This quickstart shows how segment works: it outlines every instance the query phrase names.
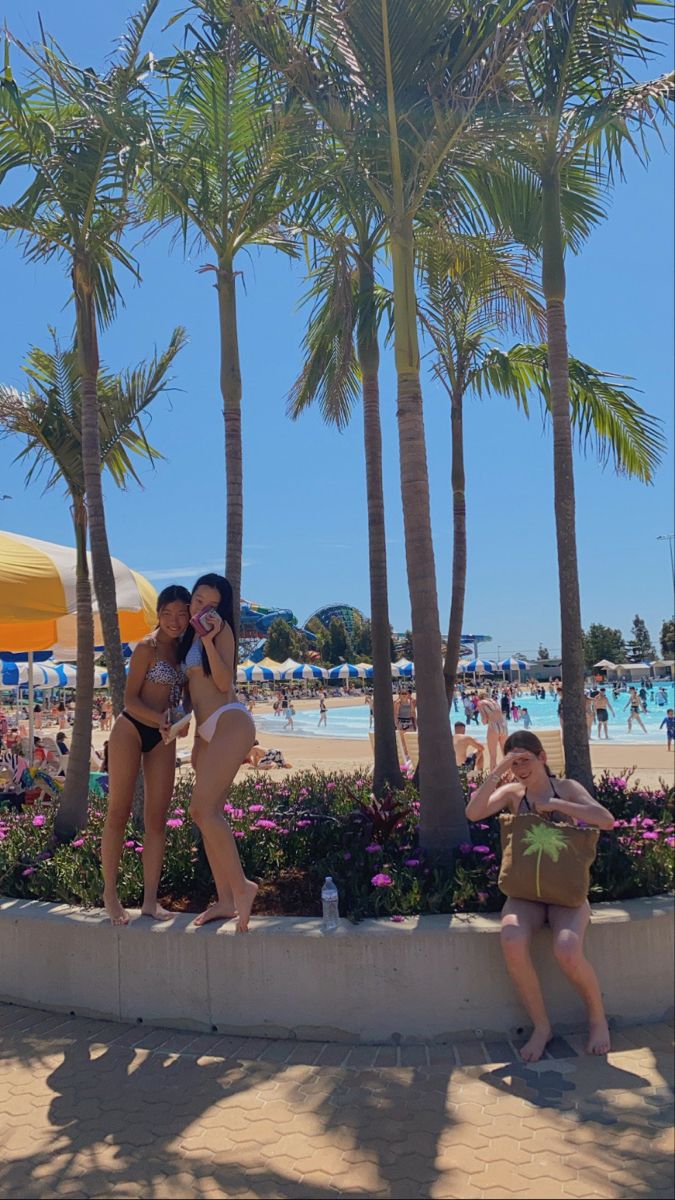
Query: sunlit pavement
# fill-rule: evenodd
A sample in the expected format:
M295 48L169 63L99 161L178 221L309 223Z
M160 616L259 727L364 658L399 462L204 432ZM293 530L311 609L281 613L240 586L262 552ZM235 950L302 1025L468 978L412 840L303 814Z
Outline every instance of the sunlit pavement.
M491 1197L659 1198L673 1195L673 1067L671 1026L640 1026L614 1033L614 1049L608 1060L587 1058L580 1038L556 1039L547 1058L535 1067L519 1063L509 1041L459 1042L452 1045L373 1047L236 1038L112 1024L0 1004L0 1196L12 1198L51 1197L285 1197L312 1200L316 1197Z

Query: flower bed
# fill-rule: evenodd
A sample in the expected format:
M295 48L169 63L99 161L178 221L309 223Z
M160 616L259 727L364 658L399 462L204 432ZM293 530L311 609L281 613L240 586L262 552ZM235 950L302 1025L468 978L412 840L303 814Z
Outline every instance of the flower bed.
M332 875L339 889L341 914L356 919L372 916L401 921L410 914L497 911L504 900L497 887L499 848L498 821L472 825L470 837L443 866L427 860L417 845L418 795L410 783L404 791L374 802L367 776L355 774L326 775L315 770L282 779L252 775L234 787L226 808L247 874L262 881L257 913L316 916L323 876ZM604 776L597 785L597 798L614 813L618 826L612 834L601 833L590 898L596 901L658 895L672 890L675 829L673 822L673 790L636 788L628 778ZM48 854L52 817L49 805L16 813L0 812L0 893L17 897L57 901L89 907L101 904L100 839L104 816L102 800L92 802L88 827L69 845ZM167 821L167 846L161 893L171 906L188 911L199 909L211 896L211 875L187 813L191 783L179 782ZM125 905L138 906L142 895L142 836L129 825L120 872L120 898Z

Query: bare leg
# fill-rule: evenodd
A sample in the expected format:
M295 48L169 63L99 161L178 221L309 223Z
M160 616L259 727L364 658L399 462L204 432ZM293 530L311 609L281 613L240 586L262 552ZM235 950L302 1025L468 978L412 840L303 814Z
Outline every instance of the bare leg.
M546 906L532 902L508 899L502 911L501 934L501 945L508 971L534 1026L532 1036L521 1050L521 1056L524 1061L535 1062L540 1059L552 1035L552 1031L538 977L531 959L530 945L533 934L543 926L546 916Z
M108 808L101 841L101 854L104 885L104 906L114 926L128 924L129 916L120 903L117 891L117 878L127 822L132 808L134 788L141 761L141 746L139 733L124 716L120 715L116 721L109 740L109 791Z
M589 905L587 901L580 908L549 906L549 922L552 930L554 954L561 968L584 1001L588 1013L589 1027L588 1053L599 1055L607 1054L610 1048L610 1037L599 984L595 971L584 955L583 946L585 934L591 914Z
M222 893L219 893L219 899L222 903L223 919L230 919L237 915L234 899L231 888L228 883L224 881ZM196 734L193 745L192 758L192 767L196 774L203 754L208 744ZM254 760L254 769L271 769L271 767L265 768L259 766L259 759L264 756L265 752L263 748L254 745L251 750L251 756ZM209 862L210 856L205 835L202 830L202 838ZM222 803L224 803L225 789L223 789ZM205 923L199 919L199 924Z
M251 909L258 886L245 878L232 833L223 815L223 795L229 789L241 764L253 746L255 730L251 717L239 710L231 710L220 717L213 738L200 752L196 781L191 802L191 815L203 834L206 851L214 878L218 897L217 903L194 921L197 926L210 920L227 918L231 915L225 902L228 887L232 892L238 913L237 932L247 932Z
M158 920L167 920L173 915L158 904L157 895L166 841L166 819L175 782L175 741L167 745L160 743L143 758L145 788L144 821L145 827L143 861L144 889L142 914Z
M640 715L636 715L636 719L642 731L646 733L647 731L645 726Z
M497 764L497 751L499 743L499 734L488 726L486 737L491 771L495 769Z

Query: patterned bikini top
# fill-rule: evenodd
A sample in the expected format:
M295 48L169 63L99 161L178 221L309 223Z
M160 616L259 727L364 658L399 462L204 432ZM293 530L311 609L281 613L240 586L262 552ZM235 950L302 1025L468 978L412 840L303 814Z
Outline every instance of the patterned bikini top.
M189 648L184 661L182 667L185 672L194 668L201 668L203 664L202 659L202 640L196 635Z
M175 666L167 661L158 658L157 642L153 638L150 643L155 653L155 660L147 670L145 678L146 682L169 686L171 690L170 703L176 704L180 697L185 681L185 675L182 663Z

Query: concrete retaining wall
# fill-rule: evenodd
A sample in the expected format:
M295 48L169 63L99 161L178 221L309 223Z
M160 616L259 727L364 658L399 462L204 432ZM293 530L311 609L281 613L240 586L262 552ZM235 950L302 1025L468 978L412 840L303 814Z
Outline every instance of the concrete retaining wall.
M396 924L386 921L343 922L336 932L322 935L319 921L311 918L254 918L249 936L236 935L231 925L195 929L186 914L160 925L138 917L126 928L113 928L99 910L82 910L40 902L5 899L0 901L0 999L34 1006L108 1018L183 1028L265 1036L331 1040L440 1040L451 1035L509 1031L527 1022L504 968L499 945L498 916L427 916ZM609 1015L621 1023L660 1020L673 1005L674 909L671 897L596 905L587 948L599 975ZM583 1022L583 1007L552 959L547 930L537 936L535 951L552 1017L562 1030L577 1027Z

